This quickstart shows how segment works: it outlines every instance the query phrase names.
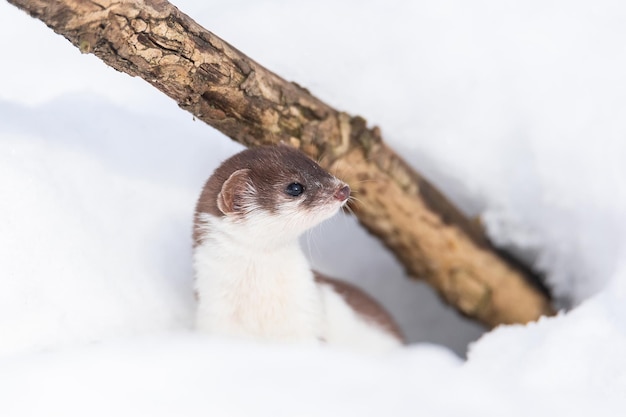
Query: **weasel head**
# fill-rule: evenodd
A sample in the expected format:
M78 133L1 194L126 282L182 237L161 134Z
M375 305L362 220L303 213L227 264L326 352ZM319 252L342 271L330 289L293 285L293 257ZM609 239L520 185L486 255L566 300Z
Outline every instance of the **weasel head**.
M224 161L207 181L196 208L196 222L194 230L194 239L197 244L218 227L221 232L251 243L255 242L262 245L293 241L305 231L335 214L348 200L351 190L346 184L327 172L303 153L286 145L259 147L245 150Z

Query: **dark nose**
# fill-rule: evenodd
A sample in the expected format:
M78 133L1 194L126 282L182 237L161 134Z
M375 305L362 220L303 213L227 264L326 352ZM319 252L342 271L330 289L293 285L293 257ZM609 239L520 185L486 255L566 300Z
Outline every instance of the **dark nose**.
M343 201L347 200L350 194L350 188L348 185L344 185L344 186L340 188L334 193L334 197L339 200Z

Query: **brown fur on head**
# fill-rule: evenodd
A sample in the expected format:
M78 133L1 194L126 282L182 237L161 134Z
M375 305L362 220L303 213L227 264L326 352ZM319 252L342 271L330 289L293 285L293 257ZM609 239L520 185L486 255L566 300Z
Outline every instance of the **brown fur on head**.
M194 240L197 244L200 240L199 215L204 213L220 218L225 217L242 220L259 213L272 214L285 214L285 210L290 207L299 211L311 212L332 202L346 200L349 188L327 172L303 153L286 145L280 145L247 149L226 160L217 168L204 187L196 208L196 225L194 229ZM296 184L302 185L303 191L300 195L290 195L287 188Z

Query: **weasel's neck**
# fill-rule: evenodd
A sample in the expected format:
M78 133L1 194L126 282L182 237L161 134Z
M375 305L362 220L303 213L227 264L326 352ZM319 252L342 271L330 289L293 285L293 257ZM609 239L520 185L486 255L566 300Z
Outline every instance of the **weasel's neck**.
M316 341L321 335L322 314L320 297L308 263L296 241L268 249L251 241L245 243L234 241L221 234L218 226L207 232L206 239L193 251L196 274L196 286L199 302L196 325L198 329L212 333L232 336L262 338L274 340L305 340Z

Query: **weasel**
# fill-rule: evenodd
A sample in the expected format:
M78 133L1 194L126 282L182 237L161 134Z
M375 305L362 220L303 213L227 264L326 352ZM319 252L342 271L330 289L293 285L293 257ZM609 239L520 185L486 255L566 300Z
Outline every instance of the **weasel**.
M218 335L274 341L297 341L380 350L400 346L404 341L401 332L391 317L376 301L354 286L313 272L300 247L298 239L302 233L337 213L351 195L349 186L327 172L303 153L286 145L247 149L224 161L207 181L196 206L193 236L194 242L193 254L195 274L195 288L198 301L195 327L200 331Z

